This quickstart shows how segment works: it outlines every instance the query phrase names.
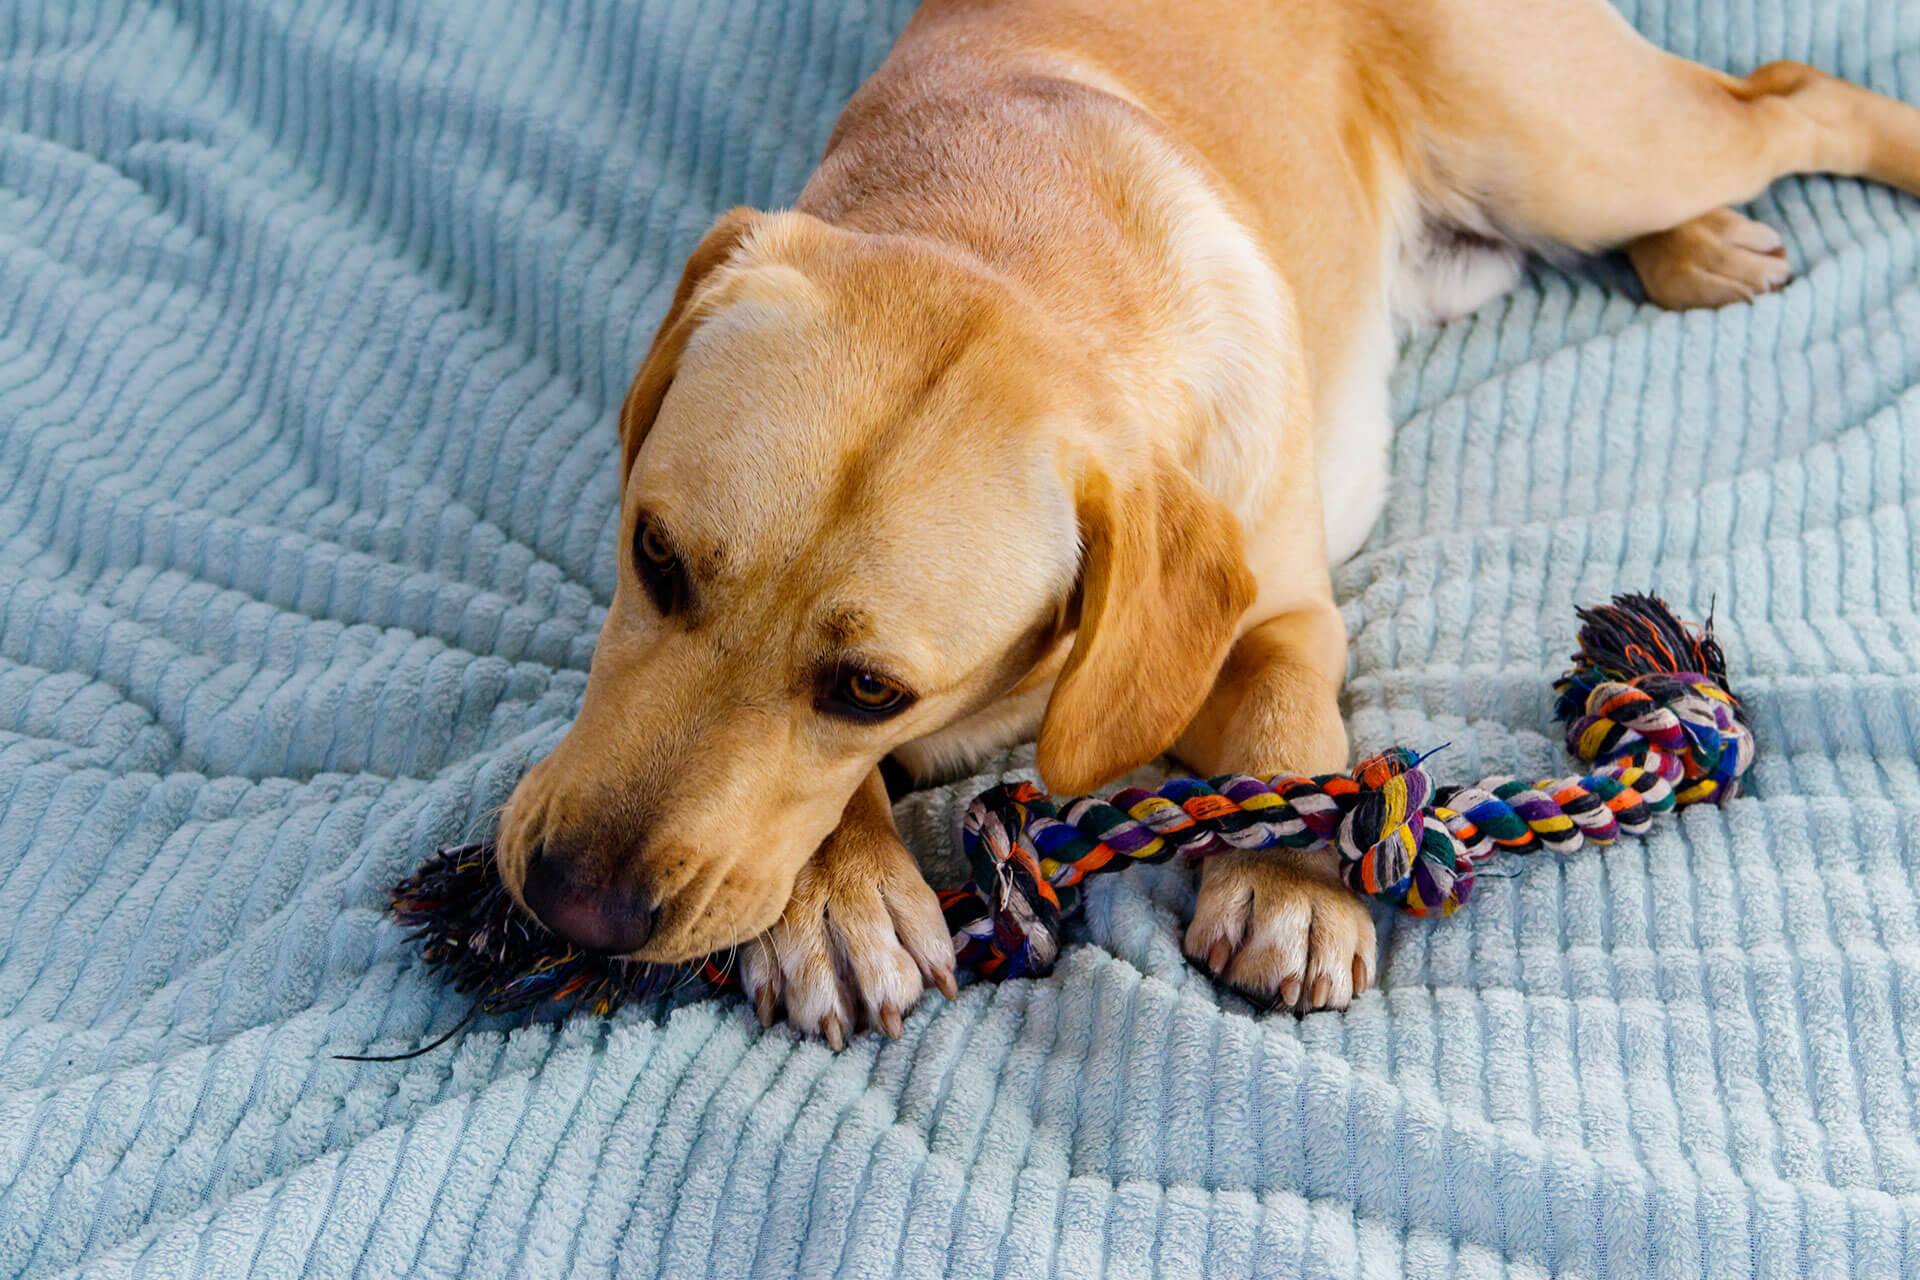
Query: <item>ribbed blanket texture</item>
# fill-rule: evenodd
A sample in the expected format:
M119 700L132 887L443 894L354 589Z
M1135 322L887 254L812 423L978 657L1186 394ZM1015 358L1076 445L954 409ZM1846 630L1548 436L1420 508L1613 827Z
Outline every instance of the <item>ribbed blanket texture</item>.
M1799 278L1780 294L1710 314L1655 311L1619 264L1534 268L1515 295L1410 341L1393 388L1398 431L1389 510L1336 587L1354 644L1346 708L1358 748L1452 745L1433 762L1443 780L1559 767L1549 685L1572 647L1575 604L1651 587L1695 618L1712 610L1764 752L1747 796L1603 852L1530 864L1442 924L1384 920L1380 986L1343 1015L1265 1016L1214 990L1177 949L1190 888L1170 870L1106 878L1055 976L927 999L898 1043L865 1034L839 1055L696 990L613 1018L483 1020L434 1054L384 1065L332 1057L413 1049L464 1013L381 915L387 887L437 845L490 833L493 811L574 714L614 576L616 409L691 246L717 211L793 198L843 104L907 19L907 0L5 0L0 3L0 1277L1004 1277L1877 1276L1920 1275L1920 390L1920 201L1844 180L1782 182L1757 207L1786 237ZM1645 0L1628 15L1660 44L1734 70L1790 55L1920 102L1920 6L1900 0ZM949 857L957 809L997 771L903 799L902 828L928 858Z

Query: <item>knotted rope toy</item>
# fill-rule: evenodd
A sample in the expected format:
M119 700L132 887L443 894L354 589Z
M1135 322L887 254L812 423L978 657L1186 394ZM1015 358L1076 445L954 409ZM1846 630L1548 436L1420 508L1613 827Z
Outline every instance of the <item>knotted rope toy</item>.
M1587 841L1603 845L1648 831L1655 815L1696 803L1731 799L1754 759L1754 739L1743 708L1729 688L1722 653L1708 626L1694 633L1654 597L1627 594L1608 605L1577 610L1583 624L1572 668L1556 682L1556 712L1572 754L1594 766L1586 774L1534 781L1498 774L1466 786L1436 786L1421 757L1399 747L1362 761L1350 774L1176 777L1152 791L1129 787L1108 799L1085 797L1059 802L1029 783L1001 784L976 799L966 815L962 838L975 882L942 897L961 966L992 979L1049 972L1086 875L1183 856L1190 861L1235 849L1338 850L1344 880L1357 894L1418 916L1449 915L1470 899L1477 871L1495 854L1574 853Z
M1690 804L1730 800L1754 759L1754 738L1710 628L1690 629L1653 596L1625 595L1607 605L1580 609L1579 652L1558 682L1555 712L1572 753L1593 767L1585 774L1533 782L1499 774L1465 786L1438 786L1420 756L1398 747L1364 761L1349 774L1177 777L1151 791L1131 787L1111 796L1056 800L1029 782L998 785L973 800L961 836L975 881L940 895L961 967L993 980L1050 972L1087 875L1237 849L1338 850L1345 880L1359 894L1419 916L1448 915L1469 900L1477 874L1496 854L1573 853L1589 840L1602 845L1648 830L1655 816ZM444 849L393 890L391 910L428 963L476 1000L468 1018L559 1000L600 1014L698 977L722 987L732 980L731 956L724 952L698 965L665 967L607 957L568 946L519 911L499 880L491 844Z

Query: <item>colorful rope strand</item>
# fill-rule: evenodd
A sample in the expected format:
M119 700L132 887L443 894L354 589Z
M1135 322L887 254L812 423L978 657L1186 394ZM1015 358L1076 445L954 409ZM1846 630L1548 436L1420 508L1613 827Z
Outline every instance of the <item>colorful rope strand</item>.
M1566 725L1569 750L1595 766L1585 774L1530 782L1498 775L1467 786L1438 787L1420 758L1398 747L1364 761L1348 775L1174 778L1153 792L1131 787L1107 799L1088 797L1059 802L1028 782L996 786L972 802L963 825L963 843L976 880L942 897L962 966L993 978L1045 973L1058 956L1063 922L1077 904L1078 886L1090 874L1182 856L1191 862L1228 849L1337 850L1344 879L1358 893L1418 916L1447 915L1469 900L1477 869L1494 854L1573 853L1589 840L1602 845L1647 831L1655 815L1689 804L1730 799L1753 760L1754 740L1708 628L1693 634L1656 598L1627 596L1579 614L1583 624L1573 668L1557 682L1556 714Z

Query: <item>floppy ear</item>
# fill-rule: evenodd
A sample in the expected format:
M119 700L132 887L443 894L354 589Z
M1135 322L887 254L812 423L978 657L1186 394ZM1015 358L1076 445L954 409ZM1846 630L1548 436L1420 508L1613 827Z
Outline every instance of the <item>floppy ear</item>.
M688 260L668 310L624 401L619 422L622 445L621 478L623 485L644 438L654 422L698 316L698 308L693 305L701 286L714 270L726 262L749 233L766 215L745 207L730 210L707 233Z
M1238 621L1255 600L1256 584L1244 561L1241 531L1233 515L1171 459L1158 459L1124 488L1097 469L1083 479L1076 504L1084 549L1078 628L1074 645L1054 686L1038 739L1038 767L1048 786L1058 793L1082 794L1151 760L1172 746L1203 703L1233 642Z

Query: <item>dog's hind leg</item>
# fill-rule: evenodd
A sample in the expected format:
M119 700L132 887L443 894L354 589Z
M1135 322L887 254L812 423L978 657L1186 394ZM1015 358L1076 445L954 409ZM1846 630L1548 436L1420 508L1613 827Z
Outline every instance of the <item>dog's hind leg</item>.
M1778 238L1727 208L1756 198L1775 178L1807 172L1864 177L1920 194L1920 110L1798 63L1776 62L1738 78L1665 53L1645 40L1603 0L1543 0L1521 5L1490 6L1461 0L1401 7L1390 19L1415 57L1407 64L1417 106L1423 185L1430 200L1469 206L1505 235L1537 249L1561 245L1582 253L1625 246L1654 301L1670 306L1720 305L1777 285L1786 278Z
M1789 155L1778 159L1772 172L1762 167L1762 188L1775 177L1804 172L1826 172L1870 178L1920 194L1920 111L1800 64L1774 63L1727 87L1748 117L1747 129L1778 132ZM1631 240L1625 249L1651 300L1670 309L1723 306L1782 286L1791 276L1783 243L1774 229L1720 206L1673 227Z

